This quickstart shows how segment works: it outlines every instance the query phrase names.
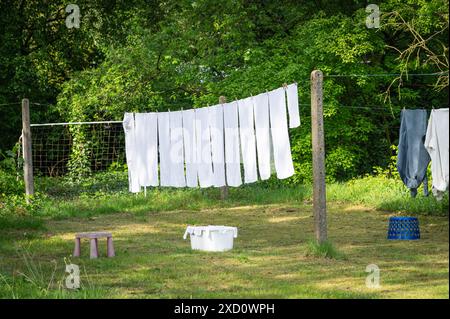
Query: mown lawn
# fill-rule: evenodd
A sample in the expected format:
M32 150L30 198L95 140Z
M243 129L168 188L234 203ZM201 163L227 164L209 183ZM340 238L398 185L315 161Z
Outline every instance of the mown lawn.
M310 240L314 237L311 195L308 187L271 189L259 187L241 188L231 191L229 200L222 202L217 199L218 190L158 191L149 192L147 197L124 194L95 198L60 200L43 208L43 227L35 229L2 229L0 239L0 296L4 298L204 298L449 298L449 267L448 198L438 204L432 197L411 199L397 183L391 185L381 181L366 179L351 183L330 185L328 189L328 216L329 238L338 253L337 258L323 258L309 254ZM193 252L188 241L182 238L187 224L213 224L237 226L239 231L234 250L224 253ZM89 260L89 242L82 242L82 258L71 258L74 232L105 230L113 232L117 257ZM408 214L408 210L419 216L422 238L417 241L390 241L386 239L388 216ZM65 262L78 264L82 271L81 281L82 289L72 291L65 289ZM375 289L366 287L366 267L374 263L380 268L381 288ZM100 254L105 255L106 245L101 241ZM401 205L393 206L396 201L401 201Z

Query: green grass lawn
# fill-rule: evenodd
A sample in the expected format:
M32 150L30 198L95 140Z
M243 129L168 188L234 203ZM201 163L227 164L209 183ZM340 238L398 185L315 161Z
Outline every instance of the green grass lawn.
M441 202L437 202L431 197L408 198L408 192L396 183L369 178L345 184L328 185L328 229L330 242L337 251L336 259L319 257L310 254L311 241L314 237L310 187L281 188L257 186L232 189L228 201L218 201L218 190L157 190L149 192L148 196L117 193L108 195L52 200L43 205L41 213L43 217L41 227L5 227L0 233L0 297L7 298L41 297L54 298L449 298L449 271L448 196ZM193 225L212 224L236 226L240 229L234 250L223 253L192 252L189 241L182 238L187 224ZM76 232L106 230L113 232L117 257L89 260L89 242L82 242L82 255L79 259L70 257L73 250L73 237ZM386 235L388 218L393 215L408 215L419 216L422 238L417 241L388 241ZM78 264L82 272L81 280L82 288L76 291L65 290L65 262ZM380 268L381 288L366 288L366 267L374 263ZM106 245L101 241L100 254L105 255Z

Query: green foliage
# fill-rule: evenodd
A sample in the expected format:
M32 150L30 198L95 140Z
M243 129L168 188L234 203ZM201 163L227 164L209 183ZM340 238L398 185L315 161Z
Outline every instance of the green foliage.
M20 194L24 192L24 186L23 179L18 177L16 174L0 169L0 198L11 195L16 195Z
M448 215L449 203L448 192L441 201L437 201L431 194L427 197L423 196L423 186L420 187L416 198L412 198L408 188L403 184L401 180L387 177L384 171L380 176L366 176L363 178L354 179L344 183L336 183L327 185L327 200L333 201L350 202L357 204L361 204L381 210L411 214L421 214ZM431 189L431 182L428 187Z
M444 0L420 1L385 0L379 3L382 12L381 29L368 29L365 25L365 2L357 1L350 3L283 2L269 1L166 1L121 0L110 3L83 0L78 2L83 16L80 29L67 29L64 23L64 1L56 1L43 5L38 1L28 1L21 6L11 1L2 2L2 12L8 4L8 14L0 18L0 78L0 103L14 101L26 95L33 101L50 103L49 107L32 107L32 121L121 120L125 111L159 111L184 109L216 104L219 96L224 95L230 100L244 97L281 86L285 82L299 81L302 127L290 131L296 175L284 184L310 183L311 179L311 158L309 100L309 78L311 70L320 69L326 74L353 74L396 73L408 70L432 72L446 68L437 62L448 60L448 8ZM440 107L447 104L448 88L438 91L430 89L436 81L435 77L403 77L401 81L386 77L335 78L326 76L324 84L324 113L325 117L326 167L330 181L341 181L372 172L373 167L388 167L392 153L391 146L396 144L398 137L399 112L402 107ZM83 128L72 127L70 132L74 141L70 157L69 170L74 181L90 174L89 154L98 141L87 139ZM443 52L437 61L420 52L418 60L406 62L399 55L399 50L406 50L415 38L394 13L398 13L426 39L430 39L427 47L434 52ZM7 119L5 138L0 144L4 150L13 145L20 134L20 117L16 105L0 109L1 117ZM401 88L401 95L391 94L396 87ZM385 100L387 91L391 99Z
M78 182L91 174L90 152L91 148L90 147L91 143L86 137L85 127L81 125L74 125L70 127L70 131L72 135L72 146L70 155L69 160L67 165L70 177L72 181Z
M41 228L43 224L41 220L37 216L46 201L46 196L42 194L37 193L29 198L29 202L25 201L23 179L16 174L15 170L15 162L10 166L9 158L0 163L1 167L14 169L13 171L0 168L0 229L34 229Z
M44 203L44 198L38 194L30 198L30 202L28 204L25 200L24 195L10 195L6 196L4 195L0 196L0 229L39 229L43 228L43 220L38 215L42 208ZM4 234L0 234L1 238Z
M111 172L127 172L128 170L127 164L126 163L122 163L115 161L113 162L112 162L108 168L108 171Z

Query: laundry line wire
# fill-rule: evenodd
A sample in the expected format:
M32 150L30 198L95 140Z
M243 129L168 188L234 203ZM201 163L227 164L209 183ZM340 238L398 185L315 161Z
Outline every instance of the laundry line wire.
M32 124L29 126L33 127L52 126L57 126L78 125L82 125L103 124L119 124L124 122L122 121L112 120L110 121L102 121L80 122L70 122L48 123L38 123ZM380 107L362 106L337 105L340 107L349 108L371 110L383 110L388 112L391 110L389 109ZM299 106L311 106L311 104L305 103L299 103ZM332 106L334 105L328 104L324 104L324 106Z
M338 108L345 108L356 109L375 110L381 110L389 112L391 111L391 108L387 108L376 106L359 106L343 105L339 104L335 105L326 103L322 105L325 106L338 106ZM311 104L309 103L299 103L299 105L304 106L311 106Z
M22 102L11 102L9 103L4 103L0 104L0 106L5 106L19 104Z
M390 77L397 76L395 77L402 76L408 77L411 76L432 76L443 75L447 74L448 76L448 71L442 71L444 72L424 73L388 73L368 74L332 74L324 75L324 78L328 77L332 78L336 78L343 77L341 78L350 77Z
M30 102L30 104L42 106L48 106L53 105L55 104L48 103L44 103Z
M47 103L41 103L33 102L29 102L30 105L48 106L53 105L55 104ZM0 106L4 106L15 105L19 104L19 105L23 103L20 101L16 102L4 103L0 104Z

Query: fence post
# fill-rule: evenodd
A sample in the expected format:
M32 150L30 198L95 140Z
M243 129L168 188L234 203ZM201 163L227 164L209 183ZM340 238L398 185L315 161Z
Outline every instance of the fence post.
M327 240L326 200L325 169L325 152L324 137L323 114L323 73L319 70L314 70L311 74L311 113L312 135L312 148L313 170L313 204L315 231L316 239L318 243L322 243Z
M228 186L226 185L220 188L221 198L223 200L224 200L228 198ZM226 97L224 96L220 96L219 99L219 103L221 104L225 104L226 102ZM224 154L224 158L225 174L225 179L226 177L226 172L225 157L225 153ZM225 148L224 147L224 152L225 152ZM224 144L225 146L225 143Z
M24 175L25 189L27 204L29 201L29 196L34 194L33 172L32 161L32 147L31 134L30 121L29 100L25 98L22 101L22 138L23 152L24 166Z

